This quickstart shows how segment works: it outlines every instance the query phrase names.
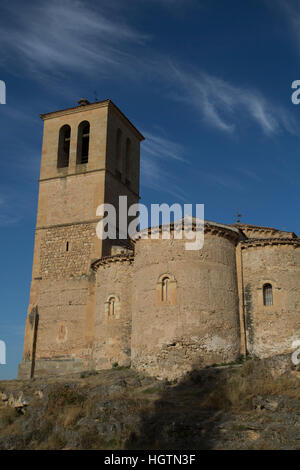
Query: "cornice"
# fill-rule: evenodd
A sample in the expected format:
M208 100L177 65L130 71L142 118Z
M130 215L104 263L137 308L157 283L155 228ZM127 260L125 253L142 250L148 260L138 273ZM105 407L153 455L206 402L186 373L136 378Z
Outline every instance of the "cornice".
M131 264L134 260L134 255L118 254L116 255L103 257L95 261L91 264L91 269L96 272L100 266L104 266L109 265L113 263L122 263L126 262Z
M42 120L46 120L62 116L79 113L87 110L91 110L104 107L108 107L109 105L110 100L109 99L99 102L92 103L85 105L77 106L60 110L55 111L43 114L39 114Z
M145 138L140 132L126 116L110 99L99 102L91 103L65 109L43 114L40 114L40 116L43 121L63 116L75 114L100 108L105 107L112 109L117 112L117 113L132 129L138 137L140 141L144 140Z
M174 234L174 232L184 230L188 232L195 232L197 227L197 221L194 217L185 224L183 219L176 222L169 224L162 225L153 227L149 227L137 233L133 241L137 241L140 239L151 239L151 235L157 234L161 235L165 232L168 232L170 227L170 235ZM240 237L240 233L237 228L209 221L204 221L204 234L209 233L236 241L238 241ZM157 238L157 240L163 240L163 238Z
M241 241L240 242L241 249L244 249L252 247L262 247L266 246L283 245L289 245L300 246L300 238L277 238L273 237L275 238L270 238L264 239L260 238L254 239L248 239Z

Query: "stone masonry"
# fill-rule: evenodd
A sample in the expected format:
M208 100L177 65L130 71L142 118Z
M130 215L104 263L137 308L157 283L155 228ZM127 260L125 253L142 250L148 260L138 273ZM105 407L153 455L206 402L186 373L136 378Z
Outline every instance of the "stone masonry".
M104 203L112 204L118 213L118 196L127 196L128 206L139 202L140 146L143 136L110 100L94 103L82 99L76 107L41 115L44 122L44 132L32 280L25 335L23 360L19 368L19 378L26 378L50 374L64 374L92 369L100 370L118 366L130 366L156 377L174 379L191 370L218 363L231 362L248 353L262 358L293 352L292 342L300 338L300 239L292 232L240 223L228 225L205 221L203 249L196 251L184 250L185 240L177 240L172 229L170 240L163 239L161 229L158 239L144 238L142 233L134 240L100 240L95 233L100 219L96 213L97 207Z

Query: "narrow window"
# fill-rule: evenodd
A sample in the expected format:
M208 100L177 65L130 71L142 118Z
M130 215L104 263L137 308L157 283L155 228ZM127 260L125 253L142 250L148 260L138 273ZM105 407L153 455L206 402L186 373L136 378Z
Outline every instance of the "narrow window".
M57 168L61 168L68 167L69 163L70 143L71 129L69 125L66 125L62 126L59 132L58 154L57 164Z
M81 122L78 128L78 134L77 155L77 164L84 164L88 163L89 153L90 128L90 125L88 121L85 121Z
M268 283L263 286L263 298L264 306L268 306L273 305L273 300L272 285Z
M156 302L158 306L176 305L176 296L177 282L174 275L170 273L166 273L160 275L156 285Z
M116 175L118 179L121 179L122 171L122 132L119 128L117 131L116 140Z
M125 161L125 170L126 184L128 184L130 183L130 179L131 155L131 142L129 138L127 138L126 142Z
M162 301L164 302L168 302L168 293L169 283L169 279L170 278L166 277L162 280Z
M66 245L66 250L68 253L69 249L69 243L67 240Z
M109 304L109 314L110 316L114 316L115 314L115 299L113 296L111 299L110 297Z

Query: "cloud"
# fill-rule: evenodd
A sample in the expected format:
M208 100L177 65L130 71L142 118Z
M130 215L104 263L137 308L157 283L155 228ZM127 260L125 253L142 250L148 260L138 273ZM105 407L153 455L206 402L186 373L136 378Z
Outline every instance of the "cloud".
M189 161L184 157L185 151L184 147L179 143L172 140L164 136L159 135L152 132L142 131L146 138L142 145L141 158L141 173L143 180L143 184L147 187L159 191L163 191L170 194L178 199L182 200L186 200L186 192L180 189L177 179L172 174L170 167L176 163L187 165Z
M136 31L114 15L113 19L106 17L99 8L95 9L90 5L78 0L53 0L49 2L34 2L23 4L2 7L2 17L0 33L2 48L8 62L20 62L32 71L46 72L54 75L59 74L63 75L66 70L78 71L87 73L97 70L98 74L105 75L109 69L119 67L124 68L131 58L128 48L131 44L142 45L146 37Z
M283 131L296 135L298 131L293 117L284 109L273 105L258 91L235 85L224 80L204 72L187 72L172 64L171 66L174 85L181 87L181 91L172 96L177 100L182 101L195 108L201 116L203 121L219 130L228 134L232 134L236 132L241 123L246 120L251 121L257 125L266 135L271 136Z
M184 148L182 145L167 138L145 131L144 134L146 139L143 145L143 151L150 156L155 157L166 160L167 159L172 159L177 160L183 162L188 162L184 157Z
M0 193L0 227L6 227L14 225L17 225L28 216L28 212L33 203L32 198L23 190L21 191L15 190L7 185L3 184L2 183L1 188L2 193Z
M215 173L208 172L204 172L200 171L202 172L198 172L202 179L206 180L211 185L237 191L241 191L245 189L244 185L241 184L240 178L235 177L231 174L224 172L213 172Z
M272 9L274 5L282 11L286 17L287 21L289 22L290 28L292 32L298 43L298 46L300 46L300 5L298 0L273 0L272 3L268 2Z
M257 174L255 171L247 169L248 168L240 168L237 170L248 178L258 183L263 183L263 179L259 176Z

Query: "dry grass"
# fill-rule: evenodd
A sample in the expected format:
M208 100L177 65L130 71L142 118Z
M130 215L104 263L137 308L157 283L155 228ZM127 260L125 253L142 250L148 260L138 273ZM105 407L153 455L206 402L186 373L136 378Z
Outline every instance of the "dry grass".
M0 423L1 427L4 426L4 427L12 425L16 420L18 418L18 414L14 408L8 407L2 407L0 411Z
M58 422L64 427L67 428L73 428L77 423L79 419L85 415L84 408L83 410L82 406L75 405L73 406L68 406L64 408L62 412L59 416Z
M198 420L207 420L208 431L214 424L218 433L218 418L226 410L225 416L235 416L234 421L229 430L232 435L236 435L242 446L248 441L249 448L271 449L273 444L263 435L256 439L256 431L247 431L248 423L262 416L256 412L257 403L261 404L261 399L255 399L260 395L263 399L281 395L280 406L291 406L291 412L297 412L297 401L300 397L299 377L287 374L273 379L271 372L263 361L250 360L237 368L201 370L177 383L150 382L137 385L130 385L130 380L134 377L131 372L121 371L106 371L101 374L90 374L84 379L53 382L28 384L28 393L32 398L24 416L18 415L13 408L0 407L0 438L3 438L3 447L12 445L16 448L41 449L120 449L132 444L145 445L154 448L163 444L168 437L165 433L172 432L179 442L183 442L187 431L179 424L188 416L194 416L199 412ZM25 436L23 423L30 423L30 433ZM43 399L35 397L34 392L38 389L44 392ZM170 420L170 432L168 426L160 434L160 427ZM291 404L284 404L284 397L294 399ZM17 385L9 384L13 393ZM135 433L139 434L136 442L132 437ZM154 425L162 417L162 424ZM125 377L127 384L123 387L122 383ZM178 421L178 426L172 427Z
M53 388L49 394L48 398L47 409L47 415L56 414L60 410L64 408L69 406L82 407L85 400L84 395L79 392L77 388L72 388L66 385L58 384L57 387Z
M299 399L300 395L299 379L290 375L283 375L274 379L268 369L262 364L256 361L249 361L240 368L236 370L224 381L204 396L200 407L208 408L245 410L251 408L253 398L259 396L274 396L283 395L287 397Z

